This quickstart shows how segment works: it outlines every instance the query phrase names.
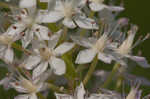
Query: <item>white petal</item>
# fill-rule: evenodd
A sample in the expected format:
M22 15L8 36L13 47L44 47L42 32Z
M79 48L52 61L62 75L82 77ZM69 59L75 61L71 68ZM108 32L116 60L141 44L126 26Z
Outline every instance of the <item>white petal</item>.
M71 38L73 41L81 46L88 48L91 48L93 45L94 43L95 45L96 39L84 38L85 37L75 36L71 36Z
M72 96L67 94L63 94L55 93L56 99L73 99L73 97Z
M89 98L87 99L120 99L122 98L116 95L113 95L101 94L91 94Z
M90 3L89 5L91 9L91 10L96 11L100 11L104 9L105 8L107 8L107 6L103 4L95 3Z
M29 98L30 99L38 99L37 95L34 93L30 95Z
M8 47L4 45L0 45L0 58L4 59L3 58L4 54L5 56L5 51L7 48Z
M39 76L46 71L46 70L48 66L48 62L41 62L33 71L33 79L37 79L38 77Z
M27 94L23 94L25 95L19 95L14 98L15 99L29 99L29 95Z
M28 56L30 57L26 60L24 65L26 65L24 67L29 70L33 69L41 60L40 56Z
M66 71L66 67L65 62L61 59L54 57L52 57L49 63L50 63L52 69L53 69L55 74L59 75L63 75Z
M115 6L108 6L108 9L111 11L117 11L118 12L119 11L123 11L125 9L123 7Z
M147 59L146 61L145 57L135 56L130 56L129 58L131 59L141 66L141 67L146 68L150 68L150 64L148 64Z
M35 49L38 49L47 47L47 45L44 40L39 40L35 38L34 38L31 43L32 45L33 50L34 48L34 52L36 52L39 56L39 51Z
M9 82L10 79L7 77L3 78L5 79L0 80L0 85L4 85L5 83Z
M49 0L48 3L48 11L51 11L55 8L56 4L56 0Z
M50 11L50 13L43 15L39 16L41 17L40 20L41 18L41 22L46 23L54 23L58 21L64 17L62 13L61 15L61 12L57 11Z
M65 18L63 21L63 24L67 27L72 29L76 27L75 23L70 19Z
M30 30L32 31L28 30L26 32L25 30L25 35L22 40L22 46L25 48L28 46L33 39L33 35L34 31Z
M95 20L91 19L92 18L87 18L83 16L79 16L79 17L75 19L76 24L81 28L88 29L98 29L98 25L96 24Z
M75 44L74 43L64 42L64 43L60 45L54 50L56 54L57 55L61 55L67 52L73 48Z
M51 36L48 42L48 47L52 49L54 49L57 44L62 33L62 30L59 30L59 31Z
M109 56L103 53L100 53L99 51L98 58L99 59L105 63L106 63L110 64L112 62L112 58Z
M36 25L38 24L34 25L33 30L34 28L35 34L38 38L40 40L49 40L49 35L48 37L49 29L47 27L40 25Z
M9 84L19 92L23 93L27 93L28 91L26 89L19 85L15 83L11 83Z
M0 85L2 85L6 91L7 90L10 88L10 83L9 85L11 78L10 77L6 77L1 80L0 81Z
M76 59L75 63L80 64L84 64L89 63L93 60L96 55L96 52L94 50L90 49L88 49L80 51Z
M23 31L25 31L23 30L27 27L22 23L18 23L20 22L13 24L7 29L6 33L10 35L18 35L19 34Z
M38 84L38 86L37 86L37 90L39 93L40 91L45 91L47 89L48 86L47 86L47 83L43 82L42 83ZM41 75L42 78L44 78L45 77L45 75ZM35 82L35 83L39 83L40 80ZM50 74L49 74L50 75ZM44 77L43 77L44 76Z
M7 63L12 63L14 58L14 53L12 49L11 48L7 48L5 52L4 59Z
M83 83L81 83L80 86L79 85L76 89L76 95L77 99L84 99L85 93L86 93L84 87Z
M19 6L22 8L29 8L37 6L36 5L36 0L20 0Z

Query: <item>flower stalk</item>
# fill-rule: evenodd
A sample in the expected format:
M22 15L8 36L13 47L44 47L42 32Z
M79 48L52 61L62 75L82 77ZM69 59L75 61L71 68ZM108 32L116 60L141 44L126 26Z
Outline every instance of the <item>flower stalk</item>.
M19 45L15 43L11 43L13 44L11 46L16 49L24 52L25 54L30 55L32 54L32 52L26 49L25 49Z
M66 90L66 89L55 86L54 84L48 83L48 87L52 90L56 92L67 93L69 92Z
M46 99L41 93L37 93L37 96L41 99Z
M117 63L116 63L113 68L111 73L110 73L108 77L104 83L104 84L100 87L105 88L111 83L113 78L118 71L118 69L119 69L121 65Z
M98 60L97 56L96 56L92 63L91 64L91 65L83 81L83 84L86 85L90 78L91 78L92 74L94 71L96 67Z

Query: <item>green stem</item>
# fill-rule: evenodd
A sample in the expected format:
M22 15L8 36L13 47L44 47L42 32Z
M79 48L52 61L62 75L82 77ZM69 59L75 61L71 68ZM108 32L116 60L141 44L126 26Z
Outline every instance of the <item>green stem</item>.
M111 72L106 80L102 86L100 87L105 88L111 83L111 82L113 78L118 71L118 69L119 69L121 65L117 63L116 63L113 68L112 72Z
M41 93L37 93L37 95L39 98L40 99L46 99Z
M117 80L116 88L115 88L117 92L118 90L118 93L123 82L124 78L122 75L119 75L118 79Z
M48 83L48 87L52 90L56 92L67 93L69 92L65 89L62 89L50 83Z
M32 54L32 52L26 49L25 49L21 46L15 43L11 43L13 44L11 46L16 49L24 52L25 54L30 55Z
M0 2L0 7L10 8L10 5L6 4L8 3Z
M89 16L89 18L93 18L95 14L94 10L93 12L92 10Z
M14 8L18 8L17 7L10 5L4 2L0 1L0 7L7 8L12 8L10 7Z
M94 71L96 67L98 60L97 56L96 56L91 64L91 65L83 81L83 84L86 85L90 78L91 78L92 74Z

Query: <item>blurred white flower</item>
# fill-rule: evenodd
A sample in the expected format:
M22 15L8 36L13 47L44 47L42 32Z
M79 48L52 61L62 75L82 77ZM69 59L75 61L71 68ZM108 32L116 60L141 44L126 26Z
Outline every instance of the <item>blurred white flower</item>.
M85 92L86 94L84 87L85 86L81 83L75 90L76 91L72 94L74 95L64 94L55 93L56 99L85 99Z
M89 0L89 7L90 7L92 11L97 11L95 12L100 11L104 9L107 9L111 11L120 11L124 10L124 8L119 6L110 6L106 5L102 2L104 2L104 0Z
M6 62L7 63L12 63L14 59L14 53L12 47L11 48L12 43L13 43L21 37L18 35L12 35L8 34L8 31L6 31L6 32L0 35L0 58Z
M76 43L87 48L89 48L81 51L80 51L76 59L75 63L80 64L90 63L98 53L98 59L106 63L109 63L110 64L112 60L111 54L110 56L108 52L107 54L107 49L111 42L110 43L108 33L105 33L103 34L98 38L100 39L92 38L86 38L74 36L72 36L72 40Z
M89 98L85 98L88 99L120 99L122 98L116 95L103 94L91 94Z
M29 80L23 77L24 76L18 76L16 81L10 83L10 85L20 93L24 93L24 94L16 96L14 99L38 99L37 95L35 94L37 93L44 90L44 88L46 88L44 83L42 82L38 82L33 80Z
M60 31L53 35L47 43L46 45L45 42L44 42L40 44L41 43L34 44L35 46L33 47L36 47L36 44L38 49L34 49L34 50L36 54L31 56L26 60L24 64L26 69L30 70L34 68L36 68L33 71L33 79L35 79L48 69L49 64L52 70L53 70L55 74L60 75L64 74L66 70L66 66L64 61L58 57L61 56L65 53L70 50L74 47L74 43L65 42L61 44L57 47L56 48L57 41L58 43L59 38L61 35L61 29Z
M95 94L95 93L88 95L90 96L87 95L85 90L84 87L83 83L82 83L76 88L74 93L72 93L72 95L67 94L63 94L55 93L56 99L120 99L122 98L118 95L114 94Z
M118 48L114 49L116 54L120 54L118 55L118 59L119 57L122 58L128 58L134 61L141 66L145 68L149 68L150 66L145 58L140 56L135 56L131 55L131 53L132 49L140 43L147 39L149 36L149 34L142 40L139 39L135 44L133 44L135 35L137 31L137 26L133 26L131 30L128 32L128 36L122 43Z
M9 32L9 34L19 34L23 36L22 41L22 45L25 49L28 46L33 39L35 35L39 40L47 40L49 39L48 32L49 34L49 30L46 26L40 25L41 23L41 18L43 18L44 20L43 13L45 16L46 12L44 13L35 7L37 6L36 2L38 1L34 0L21 0L19 5L21 9L20 13L18 14L20 15L13 15L14 17L17 21L8 28Z
M129 93L126 98L127 99L141 99L141 92L143 91L139 90L139 85L135 86L132 86L132 87Z
M86 2L86 0L58 0L60 1L56 2L56 5L54 11L52 11L47 15L45 15L43 20L42 21L42 22L47 23L54 23L62 19L64 20L62 22L66 27L71 28L75 28L77 26L81 27L79 28L90 29L98 29L98 26L97 26L95 21L93 19L89 18L87 18L83 12L81 10L84 6Z

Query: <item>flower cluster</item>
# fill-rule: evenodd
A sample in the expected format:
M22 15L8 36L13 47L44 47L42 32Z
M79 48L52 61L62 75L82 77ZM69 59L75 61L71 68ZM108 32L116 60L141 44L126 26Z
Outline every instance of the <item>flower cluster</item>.
M118 20L115 19L116 14L124 10L122 6L117 6L105 4L104 0L19 0L17 6L9 5L6 3L0 2L2 5L8 9L7 16L11 17L8 24L6 24L6 28L0 35L0 58L2 62L7 68L9 72L7 76L0 81L0 85L3 85L6 89L13 88L18 92L23 94L16 96L15 99L45 99L46 95L45 94L49 89L55 92L56 99L122 99L122 96L117 93L106 92L94 93L92 94L87 92L84 88L94 72L96 67L99 60L106 64L111 64L116 61L116 64L112 72L108 78L106 77L104 84L101 88L105 88L113 79L116 74L122 74L123 78L126 69L131 67L128 61L132 61L144 68L150 68L150 66L145 58L141 56L135 56L132 52L134 47L149 38L149 34L134 43L134 39L137 32L138 28L135 24L129 24L129 20L126 18L121 18ZM132 88L129 94L125 99L139 99L140 96L136 97L138 90L137 88ZM87 67L90 66L86 75L83 73ZM65 84L65 87L58 87L60 83L61 86ZM17 56L18 53L22 53L20 57ZM60 77L62 81L58 79ZM114 14L111 12L115 12Z

